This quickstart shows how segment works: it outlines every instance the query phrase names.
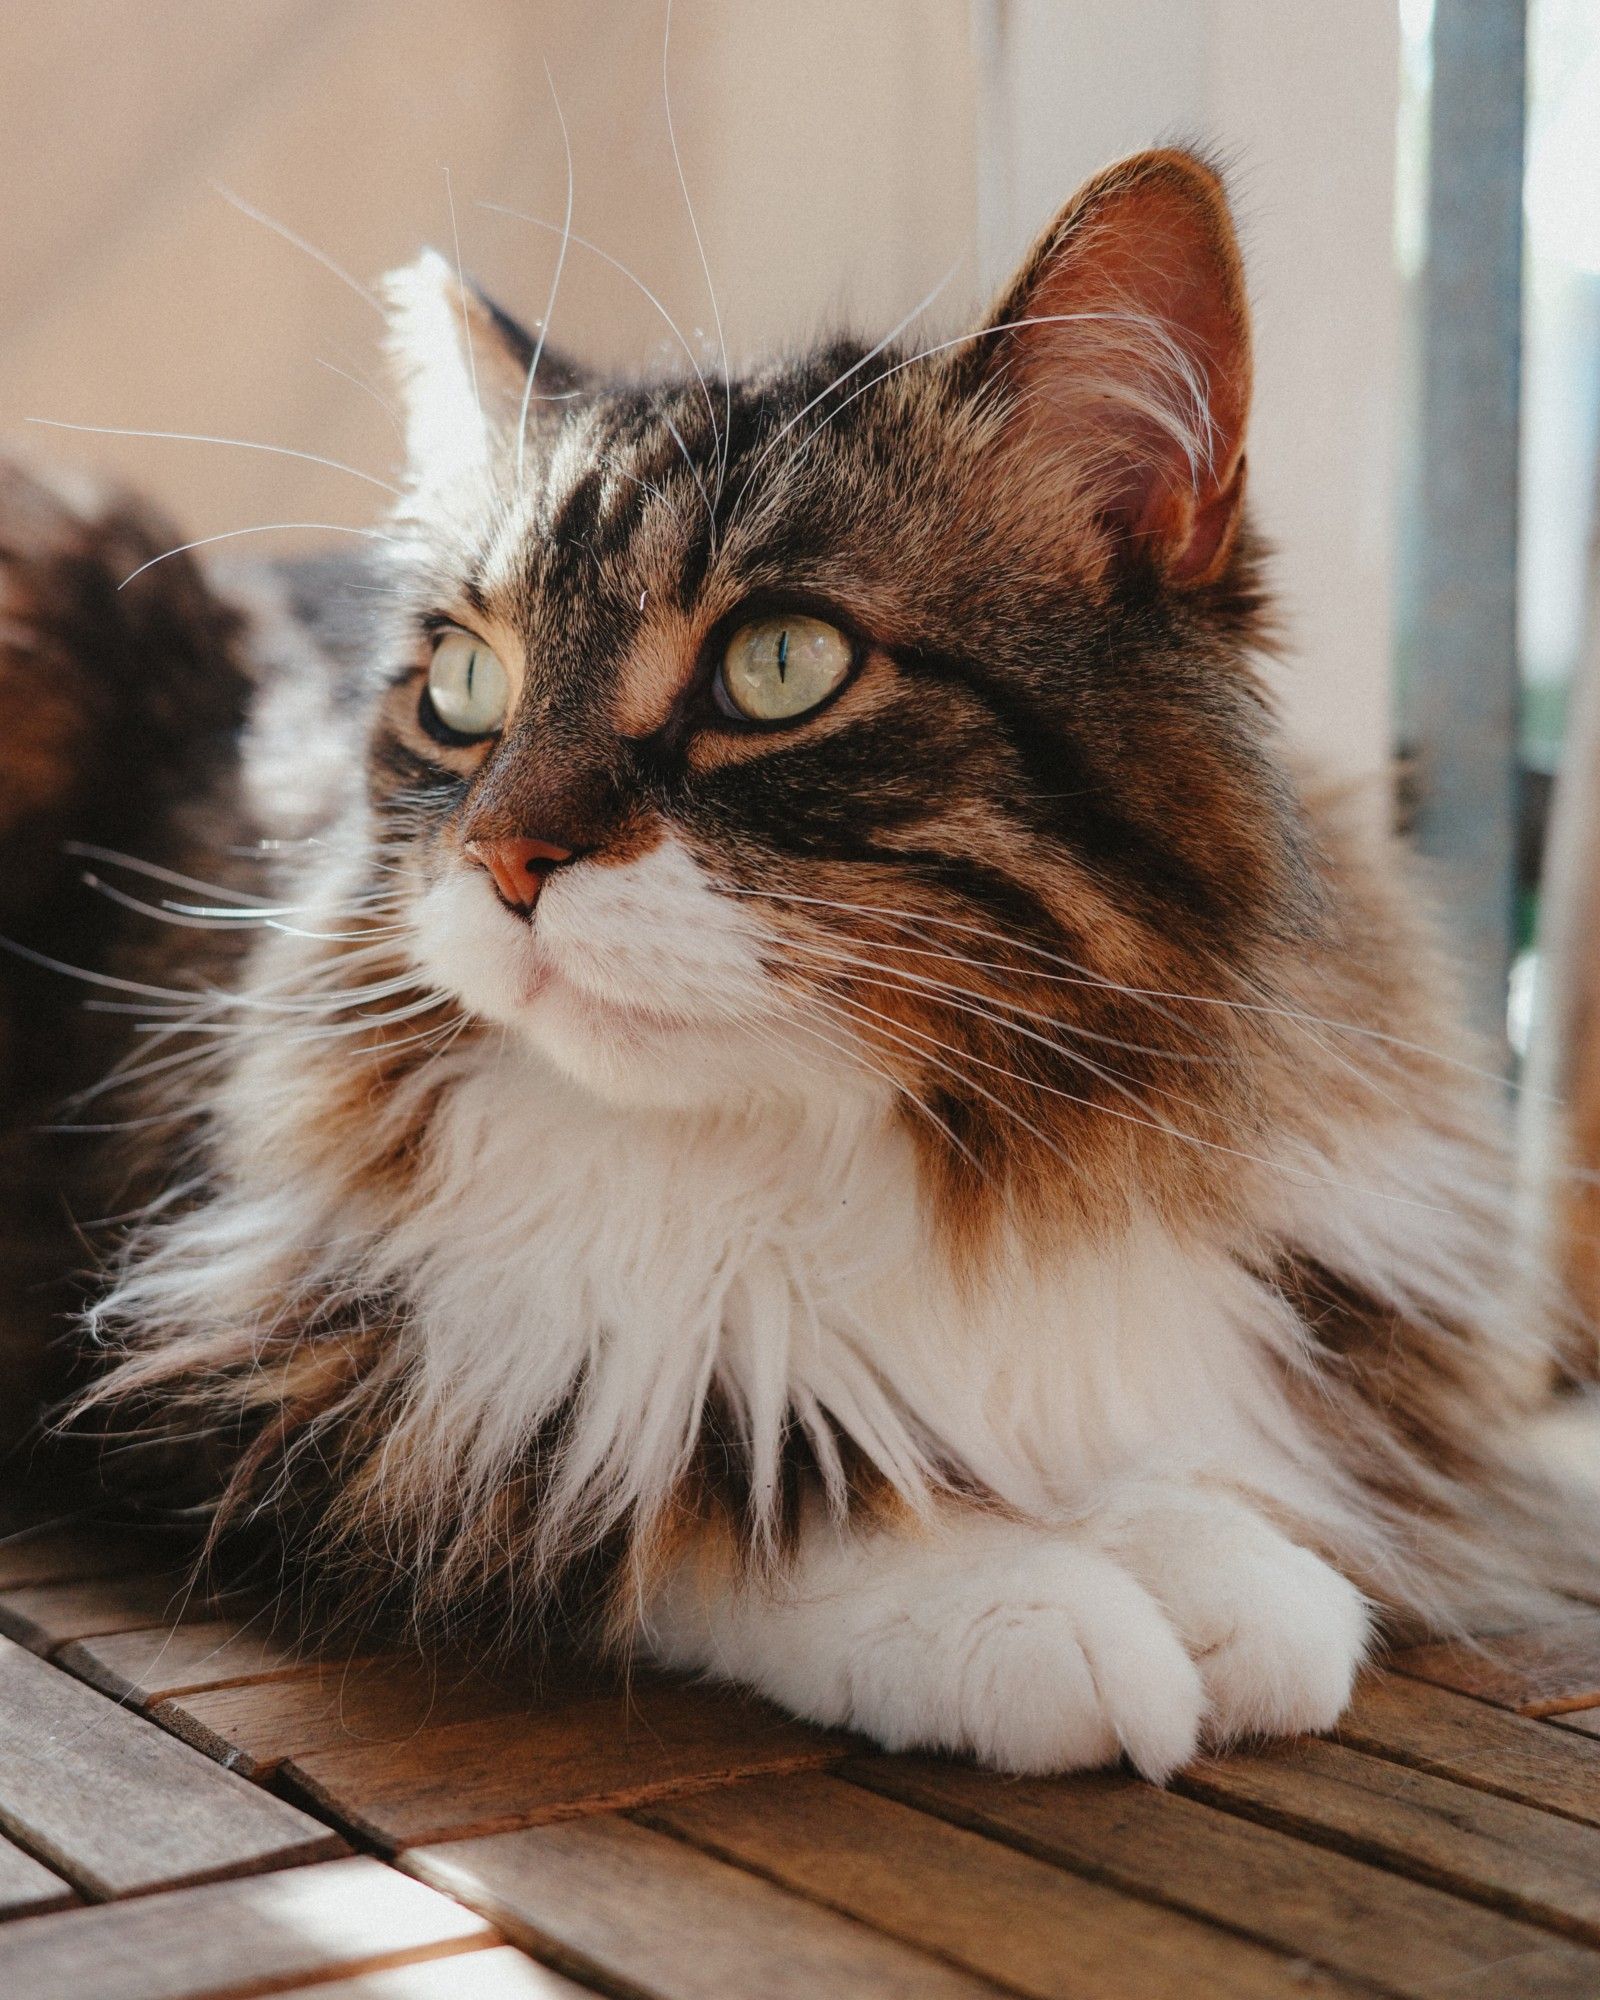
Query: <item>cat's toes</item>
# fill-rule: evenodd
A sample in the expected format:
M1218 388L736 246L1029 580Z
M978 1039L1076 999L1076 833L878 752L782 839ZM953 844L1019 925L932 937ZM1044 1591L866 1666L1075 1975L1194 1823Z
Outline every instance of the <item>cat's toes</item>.
M1371 1635L1368 1607L1357 1589L1320 1557L1297 1545L1237 1500L1213 1494L1153 1495L1131 1502L1103 1522L1098 1540L1117 1560L1124 1562L1165 1608L1194 1659L1206 1689L1205 1741L1214 1747L1246 1736L1328 1731L1346 1706Z
M1056 1773L1111 1763L1124 1754L1146 1776L1162 1780L1197 1751L1204 1701L1201 1677L1160 1606L1125 1570L1092 1550L1024 1535L1015 1549L975 1568L924 1576L892 1607L881 1603L859 1627L850 1654L849 1701L852 1722L890 1749L935 1748L963 1752L1012 1773Z

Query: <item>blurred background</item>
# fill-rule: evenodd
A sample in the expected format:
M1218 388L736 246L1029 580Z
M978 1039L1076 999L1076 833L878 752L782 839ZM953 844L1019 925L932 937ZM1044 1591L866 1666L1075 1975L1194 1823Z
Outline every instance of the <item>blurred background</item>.
M0 442L116 473L164 503L179 539L289 524L218 548L276 552L373 518L384 497L355 474L260 450L39 428L26 420L205 434L324 456L382 478L397 450L369 285L428 241L455 255L517 315L538 319L549 297L571 182L573 241L552 311L552 340L604 365L672 365L671 317L697 346L738 357L846 322L877 337L948 281L910 333L933 339L964 324L1079 180L1115 155L1177 136L1215 148L1232 175L1256 305L1259 371L1251 482L1277 548L1288 656L1276 673L1291 729L1359 787L1374 820L1398 810L1435 869L1485 1029L1525 1050L1537 1011L1535 947L1587 935L1588 821L1576 804L1551 810L1551 774L1582 725L1579 662L1593 629L1592 527L1600 380L1600 6L1584 0L1344 0L1317 7L1237 0L674 0L622 0L50 0L9 7L0 164ZM1565 914L1539 908L1541 857L1552 851Z

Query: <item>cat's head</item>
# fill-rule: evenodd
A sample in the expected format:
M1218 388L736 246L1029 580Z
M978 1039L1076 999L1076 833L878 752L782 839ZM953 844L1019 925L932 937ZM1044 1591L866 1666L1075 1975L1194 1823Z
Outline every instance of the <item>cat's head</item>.
M879 1091L898 1102L947 1188L1191 1172L1194 1137L1248 1130L1252 1082L1218 998L1269 984L1272 960L1317 921L1298 808L1272 757L1270 722L1247 656L1259 636L1258 568L1242 513L1251 362L1240 263L1222 185L1202 161L1167 150L1103 173L1063 211L980 329L926 351L845 341L729 381L709 374L635 388L593 383L426 257L388 283L409 426L407 618L373 738L370 779L380 828L408 886L416 953L430 978L612 1101L746 1103L772 1093Z

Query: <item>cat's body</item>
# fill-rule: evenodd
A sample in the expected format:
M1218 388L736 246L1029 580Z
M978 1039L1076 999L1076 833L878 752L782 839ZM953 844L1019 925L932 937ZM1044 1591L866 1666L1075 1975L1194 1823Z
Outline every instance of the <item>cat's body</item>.
M179 1444L200 1495L345 1589L531 1627L560 1613L626 1647L754 1684L817 1719L1043 1770L1128 1755L1160 1775L1207 1739L1332 1723L1381 1613L1439 1629L1517 1609L1591 1560L1517 1456L1518 1426L1546 1391L1556 1332L1516 1264L1495 1087L1471 1069L1391 855L1288 775L1249 657L1261 634L1257 556L1240 521L1248 366L1236 264L1216 181L1182 155L1148 155L1079 198L982 335L923 361L845 347L748 383L610 395L560 370L482 306L463 354L453 275L425 263L396 283L396 341L410 386L410 497L372 562L324 572L251 623L187 606L219 707L201 760L158 664L137 691L186 778L137 809L73 787L62 751L1 837L125 849L141 865L95 862L115 887L179 905L176 931L120 907L97 933L36 857L10 934L150 1005L145 1062L82 1171L107 1208L139 1207L90 1322L124 1357L100 1393ZM113 597L91 549L88 587L111 630L198 588L174 560ZM39 656L14 583L0 700L25 706ZM80 733L103 749L119 728L115 701ZM38 1006L36 965L9 1011Z

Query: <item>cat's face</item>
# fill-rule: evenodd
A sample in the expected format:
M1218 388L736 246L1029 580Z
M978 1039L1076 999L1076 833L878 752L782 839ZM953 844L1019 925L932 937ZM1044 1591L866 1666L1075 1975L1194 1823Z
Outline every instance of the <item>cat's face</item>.
M844 344L743 380L607 391L544 357L528 391L529 343L489 308L471 307L468 362L454 274L428 259L392 283L411 408L413 573L399 657L373 737L372 790L385 840L407 882L416 953L431 978L614 1102L718 1103L844 1088L895 1096L952 1183L1048 1157L1114 1176L1151 1131L1237 1126L1248 1090L1236 1060L1217 1061L1218 1017L1147 996L1229 994L1310 919L1295 809L1266 752L1262 703L1243 658L1258 604L1239 527L1249 363L1237 264L1220 189L1203 166L1166 153L1101 178L1064 214L983 332L922 359Z

